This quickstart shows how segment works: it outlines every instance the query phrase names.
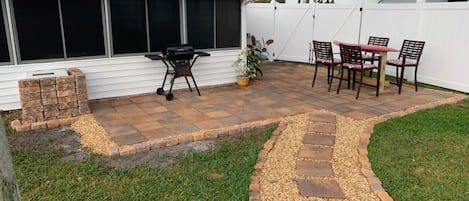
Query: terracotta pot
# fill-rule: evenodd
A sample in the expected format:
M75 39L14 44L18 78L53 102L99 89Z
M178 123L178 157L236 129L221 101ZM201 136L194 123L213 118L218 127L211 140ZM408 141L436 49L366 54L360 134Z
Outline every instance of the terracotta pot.
M248 77L239 77L238 75L237 80L237 84L240 86L245 86L249 85L250 78Z

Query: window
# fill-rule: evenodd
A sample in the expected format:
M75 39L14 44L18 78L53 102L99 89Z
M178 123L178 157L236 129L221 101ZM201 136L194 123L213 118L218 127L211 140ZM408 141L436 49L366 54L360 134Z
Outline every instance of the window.
M16 24L18 46L20 53L20 59L23 60L44 59L55 58L63 58L64 56L60 22L60 17L58 7L57 0L43 0L39 1L23 0L14 0L13 2Z
M240 35L241 31L240 29L241 5L239 0L211 0L191 1L187 0L187 21L188 43L192 45L196 48L215 48L238 47L240 46Z
M195 48L201 49L208 48L214 48L214 0L197 0L199 1L191 0L187 0L187 23L188 43L192 45Z
M139 53L148 51L147 46L146 12L144 0L134 0L130 1L126 0L111 0L110 2L112 30L112 34L113 48L114 54L131 53Z
M22 0L9 0L12 12L12 25L6 24L5 1L2 0L0 13L3 17L0 21L0 63L12 63L11 55L18 55L18 62L47 59L64 60L71 58L125 54L134 54L161 51L165 45L188 43L198 49L206 49L236 47L240 47L240 22L241 4L239 0L102 0L44 0L40 1ZM16 52L12 52L10 39L14 40ZM105 19L109 19L109 27L105 23ZM12 32L7 28L11 26L15 29ZM104 13L105 6L109 12ZM108 42L111 48L107 48Z
M216 3L216 48L236 47L240 47L240 37L241 29L240 31L241 24L240 17L241 19L240 0L217 0Z
M82 0L78 1L68 0L62 0L61 3L63 22L65 40L67 57L75 57L88 56L105 55L105 45L104 40L101 1L99 0Z
M149 20L150 46L150 51L153 52L161 51L163 46L170 44L176 44L181 43L180 26L180 21L179 0L148 0L148 7L149 12L148 16Z
M15 15L16 29L20 59L22 61L26 60L47 59L64 59L70 57L92 56L105 55L105 46L103 30L103 20L101 4L101 0L83 0L79 1L65 0L44 0L40 1L18 0L13 0L13 6Z
M174 44L181 43L179 0L139 0L135 1L119 0L111 0L111 16L113 44L113 49L115 54L130 53L154 52L161 51L164 46L168 44Z
M5 24L4 22L2 6L0 4L0 17L1 15L0 22L0 62L10 62L10 57L9 53L7 37L6 32Z

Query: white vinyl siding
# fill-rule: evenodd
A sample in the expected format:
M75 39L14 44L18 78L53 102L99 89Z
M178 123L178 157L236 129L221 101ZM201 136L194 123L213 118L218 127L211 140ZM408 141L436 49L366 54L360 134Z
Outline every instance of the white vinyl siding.
M155 93L156 89L162 84L166 68L161 61L153 61L148 59L143 56L131 56L125 57L93 59L73 61L66 61L46 63L26 64L11 66L0 66L0 110L5 110L20 109L19 93L18 89L17 80L26 78L26 73L29 72L39 70L62 69L72 67L78 68L85 74L87 81L89 99L92 100L96 99L146 93ZM235 82L235 72L232 65L238 54L240 49L235 50L213 51L210 57L200 57L193 67L193 73L199 87L231 83ZM183 79L176 79L174 89L184 88L188 87ZM201 92L203 97L204 92L202 87ZM169 86L164 87L167 90Z
M102 4L104 39L106 53L97 57L89 56L70 59L65 58L53 59L44 59L24 61L16 57L22 55L11 52L19 52L17 41L17 37L8 37L9 52L12 57L11 62L0 62L0 110L21 109L18 85L18 80L26 78L27 74L33 71L44 70L65 69L73 67L78 68L84 73L87 79L88 95L90 100L146 93L155 93L156 89L161 86L167 67L160 61L153 61L144 57L142 53L112 55L112 34L111 29L109 0L101 0ZM245 46L246 42L240 39L245 37L245 24L240 25L237 21L234 26L240 26L239 38L234 40L240 42L239 46L231 45L217 49L207 50L212 56L199 58L193 67L194 76L201 91L202 97L204 94L203 87L207 86L231 83L235 82L235 72L232 66L240 51L240 47ZM15 36L16 32L12 2L16 0L2 0L3 21L8 25L6 32L8 36ZM185 19L185 0L179 0L181 7L181 31L175 35L181 35L182 42L186 42ZM174 89L184 88L188 87L183 79L176 79ZM244 17L246 0L241 11L240 19ZM165 91L169 89L169 79L166 83ZM12 20L5 20L12 16ZM157 3L161 0L153 0Z

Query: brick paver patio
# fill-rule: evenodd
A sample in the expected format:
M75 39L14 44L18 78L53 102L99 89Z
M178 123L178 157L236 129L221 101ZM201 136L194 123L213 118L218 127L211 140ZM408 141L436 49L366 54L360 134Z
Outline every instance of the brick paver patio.
M415 92L412 87L404 87L401 95L397 95L397 87L393 85L387 87L390 93L384 94L377 97L373 96L374 89L370 87L363 87L359 100L355 100L355 92L345 87L338 96L335 92L328 92L324 69L320 69L318 77L314 88L310 88L314 69L304 64L273 63L263 65L264 77L255 80L247 87L239 87L233 84L201 89L202 97L185 89L174 91L174 101L166 101L165 96L160 96L155 93L99 100L90 102L91 111L113 139L119 145L129 145L185 133L197 132L202 130L222 128L243 123L275 118L307 112L320 109L324 109L356 119L363 119L409 108L413 106L447 98L453 96L453 93L420 88L419 92ZM324 129L320 126L311 129ZM326 129L336 129L331 127Z
M333 91L329 92L325 77L325 69L320 69L314 88L310 87L314 69L308 65L278 62L263 65L264 76L255 80L247 87L239 87L233 83L221 86L201 88L202 97L194 93L190 93L188 89L177 90L173 92L175 97L173 101L166 101L165 96L160 96L155 93L92 101L90 105L92 113L108 133L113 141L120 146L117 154L130 154L164 146L169 146L199 140L221 137L267 125L271 120L286 116L324 109L348 117L359 120L388 114L405 110L411 110L416 106L422 105L458 96L454 93L434 90L421 87L417 93L412 86L403 86L402 94L398 96L396 85L386 86L388 93L375 97L375 89L371 87L363 87L358 100L354 99L356 92L350 89L344 84L339 95L335 93L338 81L334 80ZM315 179L297 179L298 187L302 196L308 197L345 198L343 193L335 179L330 162L332 156L336 121L335 115L310 115L310 122L298 154L297 169L297 174L311 176Z

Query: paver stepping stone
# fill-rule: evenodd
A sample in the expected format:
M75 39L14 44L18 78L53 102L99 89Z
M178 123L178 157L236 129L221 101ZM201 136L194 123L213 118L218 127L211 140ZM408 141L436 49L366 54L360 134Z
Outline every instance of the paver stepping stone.
M329 179L318 179L308 180L298 179L297 181L301 195L305 197L317 197L330 198L345 199L345 196L340 187L337 181Z
M309 116L311 122L316 122L331 123L335 124L336 122L336 116L332 114L310 114L310 118Z
M298 155L299 158L303 158L315 160L331 160L332 158L332 151L333 151L331 147L325 147L306 145L302 145L300 148Z
M303 139L303 144L319 145L334 146L335 136L331 135L318 134L314 134L306 133Z
M308 128L307 131L307 132L311 132L327 134L335 134L336 132L336 125L334 124L328 124L320 123L312 122L314 123L310 123Z
M333 177L334 175L332 167L332 164L328 162L319 162L301 161L297 161L296 166L297 175L313 176L318 177Z

